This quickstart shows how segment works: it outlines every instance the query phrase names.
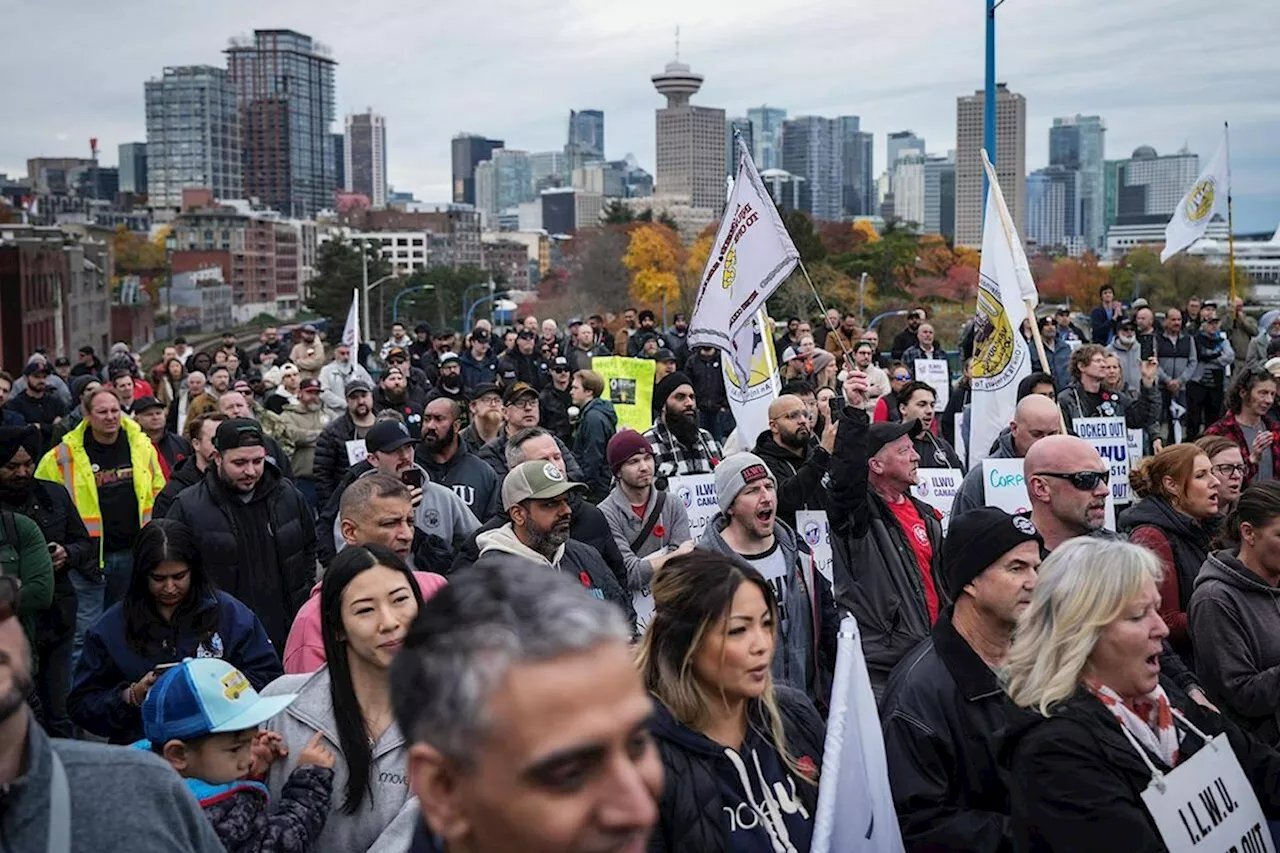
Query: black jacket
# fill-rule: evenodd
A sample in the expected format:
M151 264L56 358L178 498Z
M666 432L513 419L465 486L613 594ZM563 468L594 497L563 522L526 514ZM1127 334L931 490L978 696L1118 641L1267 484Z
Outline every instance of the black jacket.
M1081 384L1076 380L1059 393L1058 401L1065 424L1074 431L1073 420L1082 417L1123 417L1129 429L1142 429L1154 424L1161 413L1161 398L1157 386L1140 386L1138 397L1132 397L1125 392L1102 391L1099 395L1100 401L1097 405L1090 405Z
M690 378L696 397L697 411L715 413L728 409L728 401L721 364L722 354L718 351L709 359L696 352L689 356L684 366L684 371Z
M316 485L318 507L327 504L337 484L350 467L346 446L346 442L352 440L356 437L355 425L349 413L345 413L326 425L316 442L313 474Z
M834 556L833 579L837 603L851 611L859 623L869 676L877 698L881 695L893 666L929 634L930 625L923 584L914 552L895 516L868 482L868 418L865 411L846 406L837 433L832 469L843 473L831 481L828 506ZM940 602L946 604L946 596L938 577L943 536L939 515L933 508L909 495L926 527L933 554L930 570Z
M931 431L926 430L919 440L914 441L914 448L920 457L919 468L953 468L965 473L967 468L960 459L951 444L943 437L933 435Z
M466 443L460 440L457 451L447 463L438 463L429 457L420 444L414 458L428 473L432 481L447 486L455 492L482 523L497 514L501 507L500 494L501 480L491 466L485 463L468 450Z
M548 382L548 375L545 362L541 355L536 353L525 355L517 351L513 351L504 354L498 359L497 366L498 381L505 389L517 382L524 382L539 390Z
M571 539L591 546L600 553L622 589L627 590L626 569L621 554L603 513L595 506L585 501L579 489L570 492L570 504L572 512L570 535ZM456 572L473 564L480 557L476 539L479 534L511 522L509 516L503 511L497 513L479 528L458 551L454 558L450 573Z
M169 509L179 494L187 488L200 482L203 478L203 472L198 470L195 456L191 455L173 468L170 477L165 486L156 498L153 507L153 518L165 518Z
M573 437L573 451L582 469L583 477L582 482L588 486L588 499L593 503L598 503L607 497L612 487L613 477L606 458L607 444L616 432L618 419L612 403L608 400L596 398L590 401L583 407Z
M1129 853L1165 853L1166 848L1140 796L1151 781L1151 773L1108 709L1082 688L1044 717L1032 713L1021 717L1002 740L999 753L1002 766L1009 772L1015 850L1024 853L1097 853L1101 851L1125 851ZM1280 818L1280 756L1229 721L1190 700L1170 679L1160 678L1172 706L1182 713L1192 724L1210 736L1225 733L1269 820ZM1180 757L1183 761L1205 746L1199 735L1181 729ZM1157 756L1148 754L1150 761L1163 772L1169 770Z
M831 466L831 455L819 445L814 445L804 458L798 457L775 441L770 430L760 432L753 452L765 462L777 481L777 512L779 519L796 530L796 512L800 510L827 510L828 496L824 479Z
M187 439L173 432L167 432L159 442L153 442L158 454L163 457L172 470L187 459L193 456L194 452L190 443Z
M659 818L646 849L650 853L727 853L733 849L728 838L722 777L735 775L723 747L680 723L660 701L655 700L655 719L652 727L664 769L664 784L659 800ZM802 691L780 686L774 689L788 751L797 762L820 771L826 734L823 721ZM816 813L818 787L796 779L796 791L810 816ZM752 701L749 710L754 728L761 732L769 732L759 701Z
M87 569L98 571L99 548L97 540L92 539L67 490L59 483L36 479L24 502L0 502L0 509L26 515L40 527L46 542L60 544L68 553L64 568L54 572L53 606L37 615L36 636L40 643L52 643L74 633L77 605L76 592L69 575L69 571Z
M300 492L269 463L248 504L229 491L211 468L200 483L180 493L165 517L185 522L197 536L197 545L205 560L205 569L218 589L236 597L258 615L276 649L283 649L294 616L307 599L316 578L316 531L311 509Z
M1022 713L1009 702L996 676L952 625L950 608L934 624L929 638L907 655L893 671L883 698L881 712L891 788L906 851L979 851L1007 853L1012 850L1009 793L999 770L996 735L1012 717Z
M551 432L562 442L572 441L573 429L568 410L572 403L569 390L559 391L549 382L541 391L539 401L540 425Z
M375 389L373 396L374 412L381 412L388 409L398 412L404 419L405 424L411 436L420 439L423 416L423 405L412 398L412 394L406 393L405 397L398 402L393 402L387 398L383 389L380 387Z
M510 470L506 460L506 449L508 437L505 425L499 432L497 437L480 448L476 453L477 457L491 466L502 480ZM585 482L583 472L578 462L565 443L557 437L556 440L564 460L566 472L568 479L574 482Z

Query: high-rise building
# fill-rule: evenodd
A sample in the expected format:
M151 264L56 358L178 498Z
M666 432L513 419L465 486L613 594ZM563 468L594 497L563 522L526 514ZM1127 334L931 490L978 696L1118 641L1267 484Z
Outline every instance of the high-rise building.
M815 219L837 221L842 217L842 158L838 121L816 116L804 116L785 121L782 136L782 169L803 179L799 192L801 209Z
M1105 156L1105 125L1099 116L1076 116L1055 119L1049 135L1049 166L1060 166L1079 173L1077 198L1068 214L1074 220L1067 223L1069 237L1082 237L1087 245L1095 250L1103 248L1106 227Z
M145 142L122 143L118 147L119 191L123 193L144 196L148 194L148 180L147 147Z
M488 139L482 136L468 133L463 133L454 137L451 145L453 200L456 204L476 204L475 172L477 164L490 159L494 150L502 148L504 144L502 140Z
M1025 240L1046 247L1061 246L1067 237L1066 214L1067 202L1064 182L1055 180L1044 170L1036 170L1027 177L1027 218Z
M785 109L763 106L747 110L747 120L752 128L752 157L759 171L781 168L781 137L783 125L788 113Z
M346 190L346 177L345 134L335 132L332 136L332 149L334 153L334 171L335 189Z
M489 217L491 223L495 223L499 213L517 208L522 203L534 200L537 196L534 190L531 159L528 152L501 148L493 151L491 159L477 165L475 173L475 206Z
M332 131L335 120L334 71L336 64L328 48L293 30L255 30L253 39L233 38L226 50L230 79L237 93L242 115L245 192L287 216L306 219L333 205L336 185Z
M842 199L843 217L848 218L873 215L876 211L873 163L873 134L861 130L859 116L842 116L837 119L842 161Z
M725 110L689 104L690 99L701 87L704 77L691 71L688 65L673 61L651 79L657 91L667 98L667 107L656 110L656 193L667 196L687 196L693 207L713 211L717 217L723 211L725 202Z
M887 158L886 167L892 172L901 154L907 151L914 150L922 155L926 152L926 148L924 139L915 135L912 130L905 130L887 134Z
M565 154L569 161L570 170L582 167L586 163L603 160L605 155L604 138L604 112L599 110L570 111L567 142L565 148Z
M386 139L385 118L369 109L365 113L349 114L345 118L344 173L345 177L344 190L368 196L372 209L381 209L387 205Z
M544 189L564 186L568 181L570 174L567 164L567 159L563 151L552 150L530 153L531 177L535 193Z
M747 117L737 117L726 120L726 173L731 176L736 175L738 160L734 137L736 132L741 136L755 163L754 134L752 124ZM757 171L765 171L763 167L757 162Z
M1172 155L1160 155L1149 145L1136 148L1128 161L1120 161L1117 170L1117 200L1116 225L1144 224L1143 219L1151 217L1168 220L1187 191L1197 178L1200 170L1199 156L1184 150Z
M980 90L973 95L958 97L957 104L956 226L956 245L977 248L981 246L984 204L984 170L980 154L984 143L984 93ZM1021 235L1025 229L1026 187L1026 100L1022 95L1010 92L1005 84L997 84L996 101L996 171L999 184L1016 227Z
M923 233L939 234L949 240L954 240L955 232L955 194L956 168L954 152L950 152L947 156L927 156L924 165L924 208Z
M914 224L918 230L924 230L926 211L926 158L922 152L913 148L900 149L893 167L892 190L894 198L894 216L901 222Z
M209 66L166 67L161 76L145 83L148 196L153 207L180 207L183 189L208 188L216 199L241 198L244 194L240 115L236 93L226 70Z

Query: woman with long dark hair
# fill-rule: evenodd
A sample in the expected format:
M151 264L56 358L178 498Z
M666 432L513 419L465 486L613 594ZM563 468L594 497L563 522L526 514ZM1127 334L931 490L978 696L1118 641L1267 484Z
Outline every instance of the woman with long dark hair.
M724 555L698 550L672 559L653 577L654 612L637 660L646 686L659 702L653 729L666 772L650 849L686 853L738 850L809 850L826 727L803 692L773 684L771 664L778 635L778 605L771 587L759 572Z
M1240 450L1248 468L1245 479L1246 485L1280 478L1280 432L1280 423L1272 419L1270 412L1277 398L1277 379L1263 367L1242 370L1231 383L1226 396L1227 414L1206 429L1206 435L1219 435L1231 439Z
M297 693L297 699L264 728L281 734L288 755L273 763L268 781L273 800L278 797L296 765L297 756L316 733L323 733L336 756L332 810L312 853L346 853L350 851L402 851L407 848L419 818L416 803L407 786L407 744L393 718L388 670L422 604L421 592L406 564L393 550L373 544L347 547L330 564L321 585L321 624L327 664L312 674L282 676L260 693L264 696Z
M246 606L233 597L215 589L204 568L194 535L184 523L158 518L141 529L134 543L131 583L123 599L108 609L86 632L83 649L76 665L67 707L72 721L88 731L117 743L129 743L142 737L141 705L162 670L156 667L177 663L188 657L214 657L224 659L244 673L256 690L282 675L282 665L259 620Z

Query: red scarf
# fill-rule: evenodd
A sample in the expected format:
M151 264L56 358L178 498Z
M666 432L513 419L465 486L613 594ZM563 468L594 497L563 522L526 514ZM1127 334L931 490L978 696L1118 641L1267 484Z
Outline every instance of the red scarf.
M1171 768L1176 766L1179 760L1178 735L1173 723L1172 710L1163 688L1157 684L1155 690L1127 705L1116 692L1094 680L1085 678L1084 685L1116 718L1120 725L1136 738L1139 743Z

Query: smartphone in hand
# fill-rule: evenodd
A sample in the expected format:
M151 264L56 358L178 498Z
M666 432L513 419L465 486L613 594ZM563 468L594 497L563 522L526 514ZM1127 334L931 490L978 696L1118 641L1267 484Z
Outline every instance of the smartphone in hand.
M1148 334L1139 336L1140 350L1140 358L1144 361L1156 357L1156 348L1154 335Z
M403 483L411 488L422 488L425 482L424 472L417 468L409 468L400 472L400 478Z

